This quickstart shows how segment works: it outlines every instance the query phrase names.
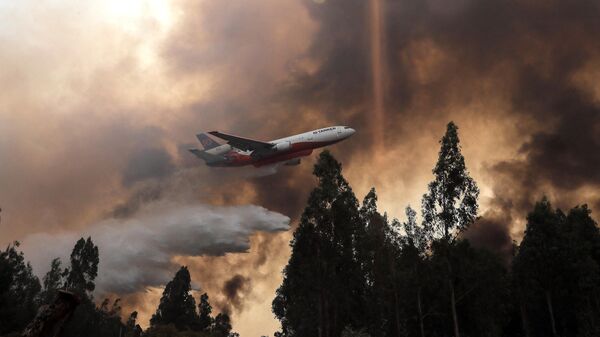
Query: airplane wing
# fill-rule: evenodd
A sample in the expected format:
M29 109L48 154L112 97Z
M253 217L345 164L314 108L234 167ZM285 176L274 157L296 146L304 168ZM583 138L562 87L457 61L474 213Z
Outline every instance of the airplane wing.
M210 134L219 138L226 140L232 146L239 149L247 151L256 151L258 152L270 149L273 147L273 144L255 140L240 137L222 133L217 131L211 131Z

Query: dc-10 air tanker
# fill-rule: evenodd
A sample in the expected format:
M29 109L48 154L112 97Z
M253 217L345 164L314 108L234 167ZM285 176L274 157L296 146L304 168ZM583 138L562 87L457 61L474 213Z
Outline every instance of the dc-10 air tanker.
M275 164L292 165L299 165L302 157L310 155L314 149L319 148L339 142L348 138L354 134L355 130L346 126L332 126L266 142L249 139L214 131L198 134L197 137L205 150L189 149L193 154L205 161L208 166L219 167L236 167L250 165L258 167ZM227 144L220 145L207 134L226 140Z

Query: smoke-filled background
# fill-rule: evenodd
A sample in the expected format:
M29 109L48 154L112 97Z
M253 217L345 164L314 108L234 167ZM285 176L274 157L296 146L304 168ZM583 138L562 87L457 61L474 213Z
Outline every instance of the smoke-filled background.
M298 167L283 168L275 175L258 174L251 169L210 169L187 152L199 131L216 129L253 138L268 140L329 125L349 125L359 131L350 139L331 148L360 199L372 185L378 189L381 209L402 220L405 205L419 206L437 156L438 142L449 119L457 122L468 168L481 188L482 218L468 235L474 241L505 254L522 235L525 214L544 193L561 208L587 202L597 212L600 208L600 19L600 4L594 1L502 0L254 0L171 1L167 0L23 1L0 0L0 237L0 245L19 239L38 276L45 273L53 256L67 257L77 237L90 234L100 247L100 272L96 296L122 296L127 310L137 309L144 324L156 308L164 284L180 264L189 266L196 291L207 291L218 311L231 311L234 328L244 337L270 334L279 327L269 307L289 254L290 225L293 229L314 181L311 175L314 158L308 158Z

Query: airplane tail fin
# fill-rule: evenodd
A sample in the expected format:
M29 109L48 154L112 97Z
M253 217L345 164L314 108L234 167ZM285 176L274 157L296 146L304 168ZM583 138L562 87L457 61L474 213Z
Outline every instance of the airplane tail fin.
M196 135L199 141L203 146L205 150L209 150L216 147L220 146L221 145L211 138L205 133L200 133Z
M206 152L207 151L202 151L198 149L189 149L189 151L206 162L207 166L212 164L223 160L223 157L218 155L214 155Z

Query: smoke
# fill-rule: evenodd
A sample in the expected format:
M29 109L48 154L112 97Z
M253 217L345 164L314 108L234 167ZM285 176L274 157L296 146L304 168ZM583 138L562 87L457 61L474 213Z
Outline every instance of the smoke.
M486 249L494 253L502 259L504 263L508 266L512 259L513 247L513 241L510 234L507 230L507 224L511 224L511 219L505 216L491 212L487 212L484 216L471 225L467 231L462 234L463 237L467 239L476 247Z
M370 9L371 43L371 61L373 101L373 122L372 131L374 138L374 143L377 150L383 148L384 134L385 129L384 126L385 115L384 104L384 73L386 70L385 63L383 59L385 42L382 29L385 25L382 4L382 0L370 0L369 5Z
M374 185L378 189L381 208L392 216L401 214L406 204L417 205L430 177L446 122L457 122L468 168L481 188L483 219L469 231L469 239L505 254L512 240L521 238L526 213L544 193L561 209L586 202L600 209L598 166L600 162L600 49L596 39L600 34L599 6L595 1L478 0L371 0L284 1L261 0L252 2L204 1L150 2L147 12L127 16L128 6L117 6L118 17L105 10L105 0L75 6L71 3L23 1L11 8L0 34L4 52L0 60L0 182L0 201L3 211L0 236L9 242L42 231L57 243L38 242L26 253L60 247L54 255L68 254L76 238L106 222L128 224L169 200L169 212L199 203L216 206L260 205L297 219L315 182L310 172L315 157L306 158L299 167L282 168L277 174L259 177L248 171L208 169L186 151L198 131L219 129L251 138L268 140L332 124L349 124L359 131L351 139L330 148L344 166L344 174L360 198ZM249 279L253 289L244 297L244 312L232 312L244 335L264 335L276 329L269 305L289 252L289 233L252 235L250 253L220 256L171 256L171 261L189 266L192 275L216 300L226 302L223 284L237 274ZM372 127L375 83L385 84L383 133ZM153 300L139 302L140 310L152 311L161 292L152 287ZM374 79L377 58L385 61L382 82ZM380 20L373 20L370 5L376 2L382 7ZM383 155L374 157L384 132ZM378 21L380 40L371 36ZM40 263L36 269L47 270L47 262ZM173 267L161 260L159 269ZM381 48L371 45L381 40Z
M123 185L128 187L132 185L136 182L153 178L158 179L166 177L175 171L175 166L169 153L161 148L142 148L140 149L136 149L130 156L128 164L123 173Z
M235 309L239 312L243 310L245 297L250 293L251 289L251 282L250 278L237 274L225 282L222 291L226 298L226 303L218 303L217 305L222 312L231 313L232 309Z
M66 261L72 247L78 238L90 236L99 249L100 253L99 275L96 281L97 288L100 293L110 293L127 294L144 290L144 288L163 285L172 278L172 274L177 266L172 260L177 256L221 256L227 253L235 253L246 252L250 246L250 236L258 232L275 232L287 230L290 218L257 206L219 207L200 205L178 205L166 202L160 202L145 206L136 213L135 217L124 219L111 219L99 222L89 226L83 232L66 232L58 234L50 234L42 233L30 235L23 240L23 249L37 272L47 269L52 258L61 257ZM237 298L234 292L230 292L233 300ZM239 305L239 301L233 301L234 305Z

